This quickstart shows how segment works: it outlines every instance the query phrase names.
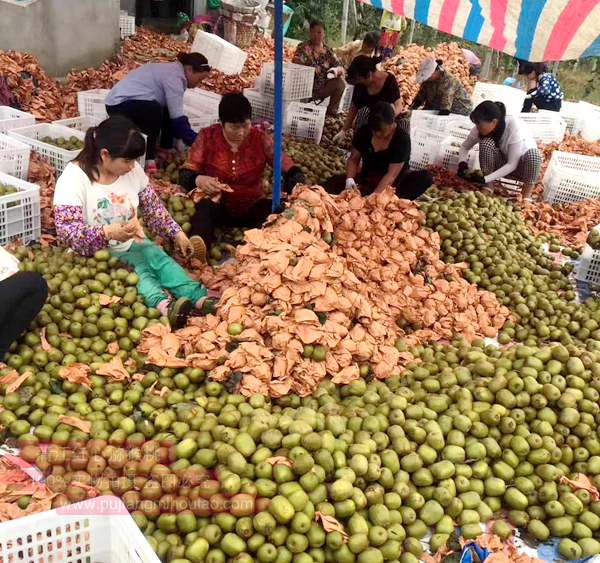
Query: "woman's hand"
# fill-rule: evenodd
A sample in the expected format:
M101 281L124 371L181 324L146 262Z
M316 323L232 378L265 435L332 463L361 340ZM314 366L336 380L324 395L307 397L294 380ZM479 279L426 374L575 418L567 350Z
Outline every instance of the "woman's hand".
M119 222L106 225L103 226L104 233L107 239L121 242L125 242L130 240L136 236L138 232L138 225L133 221L129 221L127 222Z
M183 231L179 231L175 236L174 241L176 249L184 258L190 258L194 252L194 248L191 242L187 236Z
M345 190L349 190L354 189L358 187L354 178L347 178L345 184Z
M202 191L205 195L212 196L217 195L221 190L222 186L218 180L219 179L209 176L205 176L201 175L196 178L196 187Z

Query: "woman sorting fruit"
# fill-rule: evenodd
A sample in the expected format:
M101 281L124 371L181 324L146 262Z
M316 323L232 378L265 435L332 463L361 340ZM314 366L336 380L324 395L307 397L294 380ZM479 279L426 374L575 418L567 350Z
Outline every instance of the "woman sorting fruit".
M487 184L506 177L522 182L522 199L529 199L535 184L539 176L543 159L542 155L532 134L518 117L507 116L504 103L487 100L478 105L471 113L470 117L475 126L461 146L459 156L458 175L480 184ZM469 173L467 161L469 150L479 143L479 160L481 172Z
M220 123L202 130L190 150L187 161L180 173L180 181L183 187L189 191L196 202L196 212L192 220L192 232L202 238L209 247L214 241L214 228L224 226L259 227L272 211L271 199L265 196L263 181L266 166L273 163L274 146L272 137L262 130L251 126L252 108L247 98L240 93L223 95L219 105ZM305 182L304 175L289 157L283 154L283 191L288 194L296 184Z
M529 81L531 86L527 92L526 98L521 112L531 112L534 105L539 110L544 110L560 112L564 95L557 79L553 74L548 71L548 66L544 63L523 63L519 68L519 74L525 75Z
M45 303L48 293L48 287L43 277L38 272L19 272L19 260L0 246L0 363L3 360L11 345L21 334L27 330Z
M173 241L176 249L184 256L191 256L195 250L189 239L169 214L152 188L146 175L136 160L146 149L145 140L133 123L121 116L113 116L86 131L85 146L74 162L69 163L57 182L54 198L55 220L58 240L73 250L88 257L105 250L133 268L139 277L138 290L145 300L147 306L156 308L169 319L172 327L183 326L193 308L201 309L207 293L207 289L191 278L177 262L146 237L137 216L138 208L148 228L157 235Z
M313 87L313 98L319 100L330 99L326 114L335 116L338 112L340 103L346 87L343 77L344 71L340 61L329 46L325 44L325 31L323 23L315 20L310 22L310 39L298 45L293 58L293 63L314 68L315 72Z
M347 81L354 86L351 105L342 129L334 138L334 142L341 141L353 127L357 130L368 121L369 111L379 102L386 102L392 105L396 116L402 112L402 101L398 84L394 75L385 71L377 70L377 65L380 59L376 57L371 57L360 55L353 60L347 72Z
M186 145L191 146L196 137L184 112L183 100L186 89L197 87L203 79L207 77L211 69L206 58L198 53L180 53L175 62L146 64L131 72L114 86L106 98L106 110L109 115L123 115L130 119L147 137L146 162L146 172L153 175L157 170L155 159L157 141L165 149L173 149L173 138L181 139Z
M334 177L327 183L326 190L331 193L339 193L345 189L359 188L362 196L380 192L390 186L394 186L397 197L412 200L422 195L433 184L433 176L428 170L414 171L409 170L410 150L410 135L397 123L395 109L390 103L380 102L375 105L370 113L367 124L362 126L355 134L345 176Z
M416 81L420 88L410 108L438 111L438 115L446 116L452 114L469 115L472 109L471 99L463 84L454 76L446 71L443 65L443 61L427 58L422 61L416 77Z

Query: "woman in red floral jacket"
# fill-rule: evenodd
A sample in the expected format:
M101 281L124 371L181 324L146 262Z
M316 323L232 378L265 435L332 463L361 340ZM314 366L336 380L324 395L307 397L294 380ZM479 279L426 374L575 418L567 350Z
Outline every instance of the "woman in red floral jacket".
M214 240L214 228L221 226L259 227L271 212L271 200L264 195L263 178L266 166L273 163L274 145L272 137L265 132L251 125L252 108L247 98L241 94L225 94L219 105L220 122L201 131L190 150L181 182L188 191L195 189L206 197L196 204L196 212L192 222L192 233L203 238L208 247ZM283 191L289 193L295 185L305 181L303 174L288 156L283 154ZM232 191L225 191L223 185L228 186Z

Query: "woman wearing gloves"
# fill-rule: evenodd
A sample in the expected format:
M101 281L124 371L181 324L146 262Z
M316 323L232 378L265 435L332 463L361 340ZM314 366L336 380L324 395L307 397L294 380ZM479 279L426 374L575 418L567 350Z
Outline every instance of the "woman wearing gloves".
M523 199L529 199L540 173L543 157L532 134L518 117L506 116L504 103L487 100L478 105L469 116L475 126L461 146L459 156L458 175L482 184L489 183L507 177L523 182L522 195ZM479 160L483 176L479 175L468 176L468 151L479 143Z
M379 102L371 110L367 124L363 125L355 134L345 176L336 176L327 183L326 190L331 193L338 193L343 190L359 187L362 195L380 192L389 186L394 186L397 197L412 200L422 195L433 183L433 176L428 170L413 171L409 170L410 150L410 135L397 124L394 106L385 102Z
M176 222L170 216L149 184L147 176L136 161L145 151L145 141L139 130L123 116L113 116L87 131L84 148L75 161L69 163L57 182L54 198L55 220L58 239L76 252L89 256L102 249L109 249L111 254L133 267L139 277L138 290L149 307L155 307L168 318L173 327L182 326L194 307L200 309L207 294L207 289L195 281L170 257L158 246L146 238L137 217L138 207L147 226L156 234L172 240L180 254L190 256L193 252L192 244Z
M472 109L471 99L464 86L457 78L446 71L441 60L435 60L427 58L422 61L416 77L417 83L421 86L412 104L411 109L435 110L440 115L459 114L468 116Z
M528 91L522 110L522 112L531 112L534 105L540 110L546 110L559 112L561 108L564 96L559 83L555 76L549 72L545 63L525 63L519 67L520 74L524 74L533 85Z
M45 303L48 293L48 287L43 277L38 272L19 272L19 260L0 246L0 362L2 362L11 345L31 324Z
M293 63L314 68L315 72L313 87L313 99L322 100L331 98L327 109L327 115L337 115L340 102L345 90L345 83L343 78L344 70L340 62L330 47L325 44L325 33L324 24L318 21L311 21L310 26L310 40L299 44L293 58Z
M106 110L109 115L123 115L131 120L147 136L146 171L150 175L156 172L155 156L158 139L163 149L172 149L173 137L183 140L186 145L191 146L197 134L192 130L188 118L184 115L183 99L186 88L196 88L211 70L206 58L198 53L180 53L175 62L146 64L131 72L114 86L106 98Z
M398 84L394 75L377 69L379 58L361 55L355 58L349 67L347 75L348 82L354 86L352 102L342 129L334 138L335 143L342 140L348 131L353 129L357 130L368 121L369 111L379 102L386 102L392 105L396 116L402 112L402 101Z
M192 233L201 236L208 246L213 242L215 226L238 226L259 227L271 212L271 199L265 196L263 182L264 172L267 164L273 164L274 146L272 137L260 129L251 126L252 109L247 97L239 94L224 94L219 105L220 123L202 130L188 155L188 160L180 172L180 182L185 189L193 191L192 197L198 196L195 215L192 220ZM303 174L288 156L283 154L284 191L289 193L296 184L306 182Z

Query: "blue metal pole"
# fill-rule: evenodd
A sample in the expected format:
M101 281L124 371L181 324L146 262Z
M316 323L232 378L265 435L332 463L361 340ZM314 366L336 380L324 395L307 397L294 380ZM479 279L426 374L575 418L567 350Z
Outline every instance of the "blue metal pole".
M282 167L283 123L283 0L275 0L275 7L274 39L275 43L274 50L274 90L275 94L274 101L275 126L274 135L274 167L272 201L272 207L273 211L278 211L280 207L281 199Z

